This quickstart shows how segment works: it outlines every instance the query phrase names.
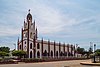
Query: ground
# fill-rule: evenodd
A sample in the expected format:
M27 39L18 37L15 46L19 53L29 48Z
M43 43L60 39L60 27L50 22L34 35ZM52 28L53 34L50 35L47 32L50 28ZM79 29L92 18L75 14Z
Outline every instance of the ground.
M10 64L0 65L0 67L70 67L68 66L73 67L84 67L80 65L80 62L90 61L88 60L71 60L69 61L62 61L50 62L46 62L32 63L26 63L14 64Z

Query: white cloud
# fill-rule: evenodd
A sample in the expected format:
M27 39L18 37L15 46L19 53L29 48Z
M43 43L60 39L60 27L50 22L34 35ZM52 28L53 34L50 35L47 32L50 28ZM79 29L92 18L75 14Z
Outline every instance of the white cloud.
M25 1L23 4L23 1L19 1L7 2L6 7L3 14L0 13L0 16L3 17L0 21L0 36L12 36L20 34L21 30L21 28L23 25L23 21L25 18L27 14L28 9L31 9L31 12L33 16L33 21L34 19L36 20L36 24L39 31L39 35L43 36L46 35L48 36L46 37L55 37L59 39L64 39L66 40L68 38L73 41L74 41L74 39L78 40L83 39L83 42L85 42L85 39L94 40L92 39L99 38L99 31L98 29L100 25L99 22L100 21L99 19L100 15L99 14L94 12L94 10L88 9L85 7L87 6L83 7L85 6L80 4L82 3L78 3L73 1L64 1L66 0L60 1L56 1L52 2L50 1L52 4L51 5L48 0L48 3L45 3L41 1L36 1L30 0L32 1ZM9 9L6 9L7 8Z

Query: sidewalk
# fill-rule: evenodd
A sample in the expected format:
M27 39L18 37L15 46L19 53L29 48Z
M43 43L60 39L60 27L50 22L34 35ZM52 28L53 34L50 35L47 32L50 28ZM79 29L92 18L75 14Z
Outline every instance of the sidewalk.
M88 62L82 62L79 64L86 65L96 66L100 66L100 63L93 63L90 61L86 61Z

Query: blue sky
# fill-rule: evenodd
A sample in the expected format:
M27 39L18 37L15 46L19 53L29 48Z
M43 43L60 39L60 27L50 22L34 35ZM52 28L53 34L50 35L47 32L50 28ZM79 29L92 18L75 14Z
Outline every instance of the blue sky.
M79 44L80 47L83 47L87 49L90 47L90 42L96 43L97 44L97 48L100 48L99 43L100 45L100 4L100 0L0 0L0 46L8 46L12 49L14 49L14 45L13 44L17 42L18 37L22 36L21 35L21 29L23 26L24 19L26 19L26 15L27 15L29 8L31 11L32 16L33 14L33 21L35 18L38 31L39 39L44 38L44 40L46 40L50 39L52 41L56 40L55 41L65 43L75 44Z

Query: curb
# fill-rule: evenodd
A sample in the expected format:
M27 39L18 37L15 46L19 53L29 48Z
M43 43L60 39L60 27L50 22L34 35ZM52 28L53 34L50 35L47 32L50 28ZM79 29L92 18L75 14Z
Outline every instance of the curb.
M100 66L100 63L96 63L88 62L82 62L79 64L86 65L96 66Z

